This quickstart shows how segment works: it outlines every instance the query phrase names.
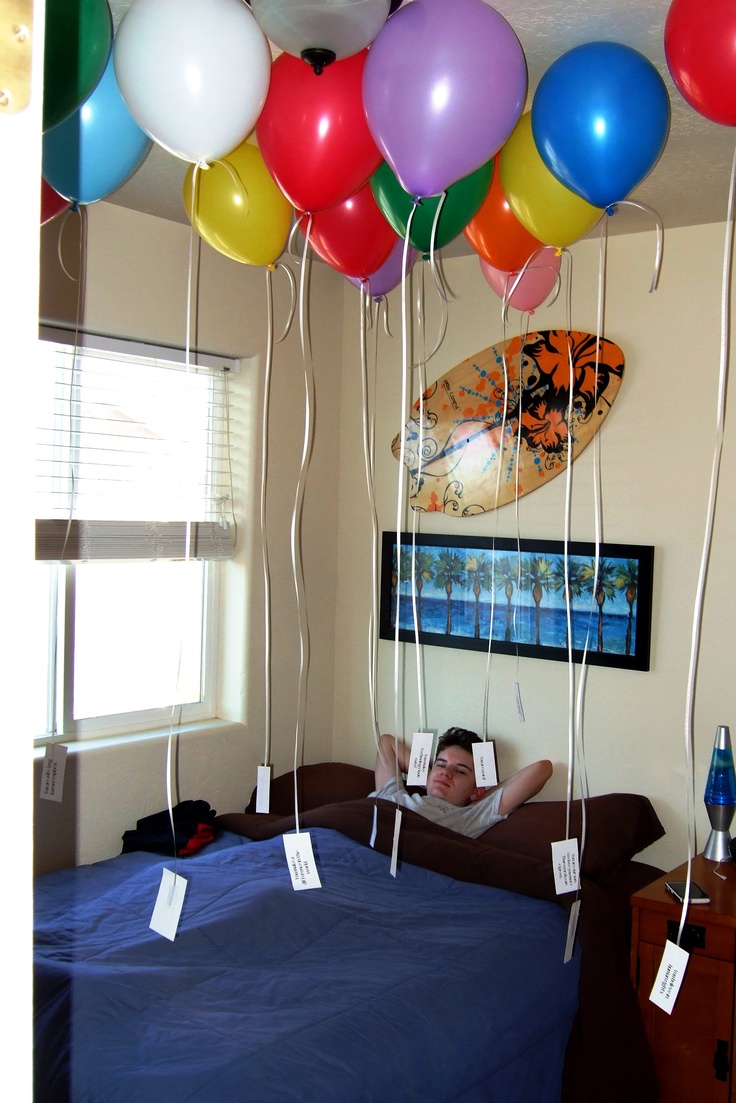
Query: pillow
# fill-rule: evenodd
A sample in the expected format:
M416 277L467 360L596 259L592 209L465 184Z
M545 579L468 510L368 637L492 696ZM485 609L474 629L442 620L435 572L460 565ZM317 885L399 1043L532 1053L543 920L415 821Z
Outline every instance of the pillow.
M363 798L375 789L373 770L341 762L328 762L302 766L297 769L298 798L300 811L306 811L323 805ZM280 775L272 780L270 791L270 813L285 816L294 816L294 789L293 772ZM255 812L256 800L255 788L244 812Z
M613 793L588 798L586 802L586 838L581 871L584 876L600 880L615 876L623 864L663 836L665 832L648 798L637 794ZM514 851L548 861L551 855L550 843L565 838L566 801L534 801L521 806L505 820L488 829L480 838L497 847ZM580 838L581 822L581 801L576 800L571 803L570 820L570 835Z

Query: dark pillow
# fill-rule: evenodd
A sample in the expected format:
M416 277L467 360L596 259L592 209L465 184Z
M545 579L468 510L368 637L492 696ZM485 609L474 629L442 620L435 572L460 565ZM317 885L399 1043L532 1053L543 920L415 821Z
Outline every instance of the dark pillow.
M300 812L334 803L364 798L375 789L373 770L341 762L329 762L302 766L297 769L297 788ZM293 771L273 778L270 791L270 813L285 816L294 815L294 792ZM255 812L256 794L255 788L244 812Z
M663 836L665 832L648 798L637 794L613 793L588 798L586 802L586 837L582 865L582 875L600 880L615 876L623 864ZM551 855L550 843L565 838L566 801L534 801L521 806L504 821L490 828L479 837L496 846L548 861ZM581 822L581 801L576 799L571 805L570 835L580 838Z

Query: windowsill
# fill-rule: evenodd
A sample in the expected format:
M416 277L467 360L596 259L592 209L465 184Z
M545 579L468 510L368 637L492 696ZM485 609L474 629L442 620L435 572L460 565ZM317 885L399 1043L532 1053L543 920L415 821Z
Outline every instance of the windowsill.
M178 736L197 735L221 732L226 729L244 732L246 727L240 722L214 718L180 725L173 727L159 728L129 733L123 733L107 736L73 739L66 742L62 739L34 747L33 760L44 758L47 746L60 745L67 747L68 753L75 754L87 751L130 745L137 743L167 740L170 735Z

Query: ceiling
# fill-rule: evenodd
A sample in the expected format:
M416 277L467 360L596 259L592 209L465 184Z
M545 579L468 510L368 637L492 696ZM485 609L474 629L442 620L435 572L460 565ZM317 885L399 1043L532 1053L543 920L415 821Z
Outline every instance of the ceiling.
M588 42L613 40L637 49L655 65L666 82L672 109L670 134L664 153L648 177L628 198L655 209L666 229L725 220L734 143L732 129L706 120L686 103L674 86L664 58L663 27L672 0L564 0L495 0L493 6L508 20L521 42L528 65L530 95L551 63L572 47ZM187 223L181 192L187 164L155 144L140 170L107 201L178 222ZM654 224L649 216L632 208L621 208L617 216L609 220L609 233L652 230ZM116 28L133 0L109 0ZM472 252L462 236L444 251L452 254Z

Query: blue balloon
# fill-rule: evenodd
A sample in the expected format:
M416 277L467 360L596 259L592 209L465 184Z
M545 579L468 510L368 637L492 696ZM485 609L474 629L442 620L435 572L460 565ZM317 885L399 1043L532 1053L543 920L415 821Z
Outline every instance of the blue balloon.
M147 155L153 143L133 119L120 94L114 72L112 52L102 77L86 101L70 117L44 133L42 143L42 176L61 196L80 204L90 204L110 195L137 171Z
M532 133L540 156L549 170L560 182L595 207L604 208L625 199L632 189L644 179L658 161L667 141L670 117L669 97L663 79L652 63L633 48L614 42L593 42L570 50L553 63L541 79L533 100L531 114Z

